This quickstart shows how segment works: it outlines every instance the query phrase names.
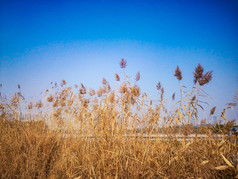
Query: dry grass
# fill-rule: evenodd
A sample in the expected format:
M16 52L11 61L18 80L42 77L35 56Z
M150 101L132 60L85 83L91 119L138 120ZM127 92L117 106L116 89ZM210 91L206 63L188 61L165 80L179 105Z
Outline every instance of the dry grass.
M236 142L230 142L230 139L217 140L215 133L210 129L205 127L200 129L200 133L206 133L208 137L204 139L196 137L185 141L187 135L194 132L192 125L199 121L197 107L202 107L198 99L202 94L201 86L208 83L211 79L211 72L209 79L197 69L199 74L194 75L196 84L192 91L185 93L180 84L182 71L177 67L176 72L181 90L181 99L175 105L173 111L166 109L164 93L164 89L159 82L157 86L159 97L159 101L152 101L148 99L147 95L142 93L137 83L140 79L140 73L137 74L133 83L129 81L128 77L125 73L125 81L120 82L120 76L116 74L116 88L112 90L107 80L103 78L102 85L97 92L92 89L88 90L83 84L74 88L68 87L64 79L59 86L55 83L50 90L46 90L44 98L36 103L26 103L18 85L19 91L9 100L1 96L0 141L0 178L233 178L238 176L238 169L237 154L238 150ZM19 113L24 103L28 111L27 116L31 115L30 120L22 122ZM167 140L152 140L152 136L163 132L168 135ZM179 132L184 134L182 140L176 140L175 134ZM121 68L126 68L127 62L123 59L120 64ZM227 108L221 116L224 119ZM236 103L237 95L231 103ZM177 125L185 126L178 130ZM212 108L211 115L214 114L215 108Z

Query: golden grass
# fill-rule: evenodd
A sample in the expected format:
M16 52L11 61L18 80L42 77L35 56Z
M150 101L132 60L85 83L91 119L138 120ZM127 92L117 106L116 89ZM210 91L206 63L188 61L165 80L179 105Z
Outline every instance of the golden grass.
M159 82L157 86L159 97L159 101L150 101L146 94L142 93L136 82L140 80L140 73L137 73L134 83L130 82L125 74L125 81L121 82L118 74L115 75L117 83L113 91L107 80L103 78L102 85L97 92L92 89L88 90L82 83L79 89L76 84L74 89L66 86L66 80L62 81L60 87L55 83L51 90L46 90L44 98L36 103L26 103L21 94L19 85L19 92L14 95L10 101L1 96L0 141L0 178L233 178L238 176L237 148L236 139L231 143L230 138L226 137L218 140L215 133L210 128L206 127L199 129L198 133L206 133L208 137L204 138L194 137L187 140L188 135L195 132L193 126L199 119L197 109L201 105L197 100L202 91L198 83L189 93L184 93L181 87L182 100L178 101L172 111L167 110L165 104L164 89ZM21 121L20 111L23 103L28 109L28 116L31 115L30 120ZM162 133L167 135L166 140L152 137ZM127 64L124 58L120 64L121 68L125 68ZM177 140L175 133L183 134L182 140ZM178 124L183 124L183 128L176 128ZM211 116L216 109L212 108ZM236 96L232 104L236 103ZM181 75L181 69L178 74Z

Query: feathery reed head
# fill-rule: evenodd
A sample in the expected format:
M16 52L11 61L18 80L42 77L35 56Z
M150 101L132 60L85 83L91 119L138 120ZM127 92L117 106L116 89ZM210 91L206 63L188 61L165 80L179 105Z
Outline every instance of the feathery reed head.
M179 81L182 80L182 73L178 65L177 68L176 68L174 76L176 76Z
M120 78L118 74L116 72L115 77L116 81L120 81Z
M115 92L111 92L113 93L110 93L109 98L110 103L114 103L115 101Z
M32 102L30 102L27 107L29 108L27 109L32 109L33 107L33 106Z
M199 63L195 69L194 76L194 84L196 84L203 76L204 69Z
M120 62L120 67L122 68L126 68L127 64L126 59L125 61L123 57Z
M67 82L63 79L61 82L61 86L62 88L65 84L66 85Z
M162 86L160 82L158 82L156 86L157 90L160 90Z
M86 94L86 88L81 82L81 88L79 90L80 94Z
M214 71L208 71L208 73L207 71L203 77L202 75L202 78L198 81L200 86L202 86L209 83L212 79L212 72Z
M103 85L107 85L108 82L107 81L105 78L103 78L102 83Z
M105 92L106 94L106 90L107 91L105 87L103 89L101 86L97 92L98 97L101 97Z
M164 88L162 86L161 91L161 93L164 94Z
M210 116L214 114L216 109L216 106L215 106L211 109L210 114Z
M36 103L36 106L38 109L43 107L43 105L41 101L40 99L40 101Z
M90 88L89 93L90 96L92 96L96 94L95 90Z
M52 95L48 97L47 100L48 102L52 102L54 99L53 95Z
M104 86L105 92L110 92L111 90L111 88L109 82L104 78L103 77L102 83Z
M140 73L139 71L136 75L136 76L135 80L138 81L140 80Z
M131 91L132 94L137 97L140 96L140 90L139 86L135 85L132 87L130 87Z
M172 98L173 102L175 99L175 93L173 93Z
M210 82L212 78L212 72L214 71L210 71L206 72L203 76L204 69L199 63L198 65L195 69L195 72L193 73L194 75L194 84L198 83L201 87L202 86Z

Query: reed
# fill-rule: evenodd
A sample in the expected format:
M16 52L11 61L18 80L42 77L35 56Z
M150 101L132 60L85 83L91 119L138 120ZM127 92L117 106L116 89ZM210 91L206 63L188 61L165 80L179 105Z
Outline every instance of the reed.
M82 84L73 87L67 86L67 82L63 79L60 85L52 82L52 87L45 92L44 98L35 103L26 101L20 92L20 84L18 88L19 92L10 99L1 96L0 111L0 178L230 178L238 177L238 160L237 156L238 150L236 140L225 135L225 130L216 131L211 127L205 127L195 130L194 125L199 119L198 106L202 106L198 97L202 92L202 86L209 83L212 78L212 71L203 74L204 69L201 65L197 66L194 73L194 82L196 86L189 92L184 92L181 84L182 78L182 72L177 65L175 75L179 82L182 95L181 100L176 101L174 92L172 98L174 105L173 109L167 108L164 93L164 88L160 82L156 86L158 93L158 100L152 100L143 92L137 84L141 77L139 71L131 81L125 73L127 62L123 58L120 62L120 67L124 69L125 80L121 81L120 77L116 72L115 77L116 84L113 90L106 78L102 78L102 86L97 90L88 88ZM236 94L232 103L225 108L220 118L226 119L226 112L231 106L235 107L238 99ZM25 104L26 115L30 116L30 120L22 119L21 112ZM216 132L223 134L223 138L218 138ZM210 110L210 115L214 115L215 107ZM197 135L188 138L192 133ZM199 137L199 133L207 137ZM167 134L166 138L160 137ZM233 126L229 123L228 128Z

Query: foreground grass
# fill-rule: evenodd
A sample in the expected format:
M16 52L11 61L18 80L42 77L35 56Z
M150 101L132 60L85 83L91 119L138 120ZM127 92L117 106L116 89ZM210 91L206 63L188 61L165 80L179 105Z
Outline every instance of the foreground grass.
M221 141L211 140L200 140L195 138L191 141L187 142L169 141L159 141L141 140L141 138L133 138L127 139L120 136L115 137L109 136L101 138L90 139L84 138L78 138L70 136L63 138L59 131L57 133L47 129L42 126L37 128L28 124L16 121L11 123L1 120L0 127L1 127L0 144L1 149L0 156L1 160L0 167L0 178L74 178L78 177L85 178L176 178L218 178L235 177L237 170L237 159L235 155L238 152L237 145L225 140Z

